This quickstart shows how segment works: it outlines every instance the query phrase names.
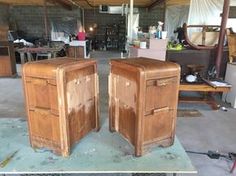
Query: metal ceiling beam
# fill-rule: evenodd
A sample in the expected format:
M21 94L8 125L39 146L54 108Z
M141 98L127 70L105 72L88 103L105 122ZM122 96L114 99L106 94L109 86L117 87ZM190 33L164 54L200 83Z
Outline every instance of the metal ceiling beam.
M86 2L89 6L93 8L97 6L93 5L87 0L83 0L85 1L86 1Z
M166 0L155 0L153 3L148 6L147 5L148 10L151 10L155 7L164 3L165 3Z

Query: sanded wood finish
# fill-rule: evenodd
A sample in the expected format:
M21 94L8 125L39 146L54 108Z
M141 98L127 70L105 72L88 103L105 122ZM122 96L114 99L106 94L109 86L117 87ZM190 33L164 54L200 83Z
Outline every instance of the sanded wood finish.
M109 125L112 132L116 131L122 134L135 148L135 156L141 156L147 148L154 145L169 146L174 143L176 119L180 74L180 67L176 64L170 62L166 62L145 58L132 58L124 60L118 59L110 61L111 69L109 79Z
M37 148L46 147L63 156L68 156L70 153L71 147L89 132L94 129L95 130L99 130L98 98L99 94L97 68L96 61L92 60L77 60L70 58L57 58L55 59L38 61L36 62L30 62L23 65L23 79L28 120L30 141L32 146Z
M16 69L16 65L15 54L14 50L13 43L11 43L7 41L0 41L0 76L3 77L15 76L17 72Z

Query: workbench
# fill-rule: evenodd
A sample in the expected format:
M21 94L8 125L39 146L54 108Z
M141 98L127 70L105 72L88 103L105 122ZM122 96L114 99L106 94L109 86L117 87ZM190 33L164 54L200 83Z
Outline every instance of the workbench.
M200 84L194 83L181 83L180 86L179 91L186 92L198 92L203 93L203 96L201 97L181 97L179 98L179 102L190 103L204 103L210 105L213 110L217 110L219 107L212 95L212 94L217 92L224 93L228 92L230 91L230 87L213 87L205 83L198 83Z
M0 168L0 173L24 173L35 172L33 173L42 172L53 173L57 172L68 173L196 173L195 169L192 165L188 156L177 138L173 146L168 148L160 148L156 147L142 157L134 157L133 149L131 147L118 133L110 133L108 129L108 119L103 124L101 130L97 133L91 133L80 141L77 145L75 145L71 155L66 158L54 155L53 153L44 149L32 149L30 146L28 136L27 123L25 119L18 119L2 118L0 121L0 161L10 154L18 150L18 151L9 163L4 168Z

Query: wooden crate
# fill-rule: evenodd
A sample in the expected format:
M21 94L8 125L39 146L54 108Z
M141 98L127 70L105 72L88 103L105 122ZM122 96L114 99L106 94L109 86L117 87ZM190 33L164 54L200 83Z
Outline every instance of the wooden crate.
M128 59L115 59L110 62L111 68L109 79L109 125L112 132L116 131L122 134L135 148L135 155L140 156L152 145L164 146L169 146L173 144L175 135L176 118L180 75L180 67L176 64L170 62L166 62L145 58L132 58Z
M98 98L99 94L97 68L96 61L92 60L77 60L69 58L57 58L55 59L38 61L36 62L30 62L23 65L23 79L25 94L27 115L28 115L29 134L32 147L40 148L45 147L51 149L56 153L65 156L69 156L71 147L89 132L94 129L95 130L99 130Z
M3 77L15 76L17 72L16 69L16 65L15 54L14 50L13 43L6 41L0 41L0 76Z

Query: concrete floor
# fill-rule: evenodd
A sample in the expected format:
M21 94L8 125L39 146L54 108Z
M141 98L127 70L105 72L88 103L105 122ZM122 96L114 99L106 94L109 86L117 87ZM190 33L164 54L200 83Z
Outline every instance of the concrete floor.
M177 127L177 135L180 141L186 150L205 152L209 150L217 150L224 153L231 152L236 152L236 130L235 126L236 122L236 110L229 108L227 112L219 110L217 111L212 111L208 106L200 105L193 105L193 106L182 104L179 107L198 109L203 115L203 117L187 118L178 118ZM10 79L4 78L0 80L0 117L8 118L17 117L25 117L23 96L22 89L21 79ZM201 155L189 154L193 164L196 168L199 176L211 176L209 175L219 176L236 175L236 171L232 174L228 174L232 163L224 159L216 160L211 160L205 156ZM109 58L119 58L121 53L107 52L95 52L91 54L91 58L96 58L98 62L100 81L100 89L101 113L106 113L108 105L107 86L107 76L109 72ZM105 119L104 117L101 122L104 123ZM20 67L17 68L20 72Z

